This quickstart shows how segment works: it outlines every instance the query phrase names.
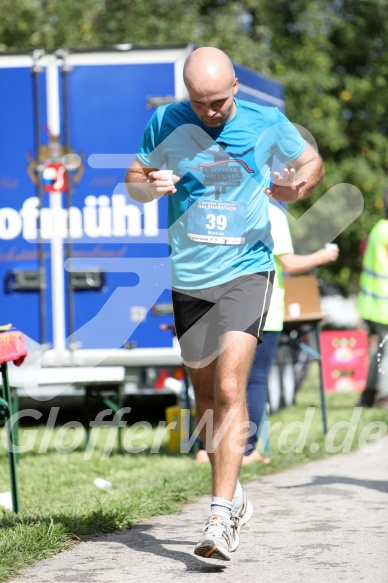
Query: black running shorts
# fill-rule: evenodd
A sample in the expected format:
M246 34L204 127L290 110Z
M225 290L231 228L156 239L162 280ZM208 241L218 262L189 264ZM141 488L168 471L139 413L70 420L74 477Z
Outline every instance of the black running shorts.
M219 349L219 337L227 331L242 331L257 337L258 342L262 342L262 334L271 298L274 275L275 271L269 271L246 275L220 285L203 289L186 291L173 289L172 294L175 328L181 349L183 360L187 362L199 361L212 355Z

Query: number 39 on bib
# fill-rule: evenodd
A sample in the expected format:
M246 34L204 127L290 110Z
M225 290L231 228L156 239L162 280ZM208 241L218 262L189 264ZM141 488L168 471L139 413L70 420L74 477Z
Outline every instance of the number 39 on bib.
M190 199L188 211L187 230L187 235L189 239L200 242L206 243L228 245L238 245L244 243L245 239L247 215L247 204L242 202L235 202L216 200L202 200L193 201Z

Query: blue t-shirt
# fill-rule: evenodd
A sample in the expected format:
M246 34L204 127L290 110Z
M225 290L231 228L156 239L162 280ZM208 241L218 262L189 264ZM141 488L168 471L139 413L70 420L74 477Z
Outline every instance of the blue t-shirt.
M267 107L236 99L236 114L229 122L217 128L209 128L202 123L192 109L189 101L160 107L154 113L144 132L142 142L137 155L139 161L147 167L172 169L181 179L176 185L177 193L169 195L168 214L169 236L171 248L172 287L186 290L206 288L224 283L243 275L272 270L274 266L272 252L273 245L268 214L269 199L263 192L270 184L272 159L276 156L282 163L298 158L304 151L306 143L297 130L277 108Z

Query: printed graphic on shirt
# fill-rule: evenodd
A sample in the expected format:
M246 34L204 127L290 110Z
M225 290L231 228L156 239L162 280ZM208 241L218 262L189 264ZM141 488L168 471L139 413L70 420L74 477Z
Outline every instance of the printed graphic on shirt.
M234 189L241 186L246 177L254 174L254 170L241 157L253 151L253 147L242 153L229 155L222 146L227 144L216 144L201 153L208 158L214 158L210 161L198 162L196 166L188 166L188 170L200 176L200 181L205 189L199 201L190 197L189 202L187 220L187 237L194 241L205 243L228 245L240 245L245 242L247 218L247 201L228 200L227 193L228 189Z
M250 148L242 153L235 154L226 152L226 144L218 144L202 152L203 154L213 158L213 161L198 163L197 166L188 166L188 170L202 173L202 183L206 188L210 195L213 186L216 199L222 194L226 192L228 188L232 188L240 186L245 177L243 171L253 175L255 170L249 166L247 162L241 158L249 152L253 152L254 147Z

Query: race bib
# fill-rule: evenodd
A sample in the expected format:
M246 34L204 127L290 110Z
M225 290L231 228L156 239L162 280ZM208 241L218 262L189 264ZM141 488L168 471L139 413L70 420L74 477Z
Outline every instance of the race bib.
M227 245L238 245L245 242L247 215L247 203L216 200L198 200L194 202L190 198L188 211L187 232L188 238L195 241L207 243Z

